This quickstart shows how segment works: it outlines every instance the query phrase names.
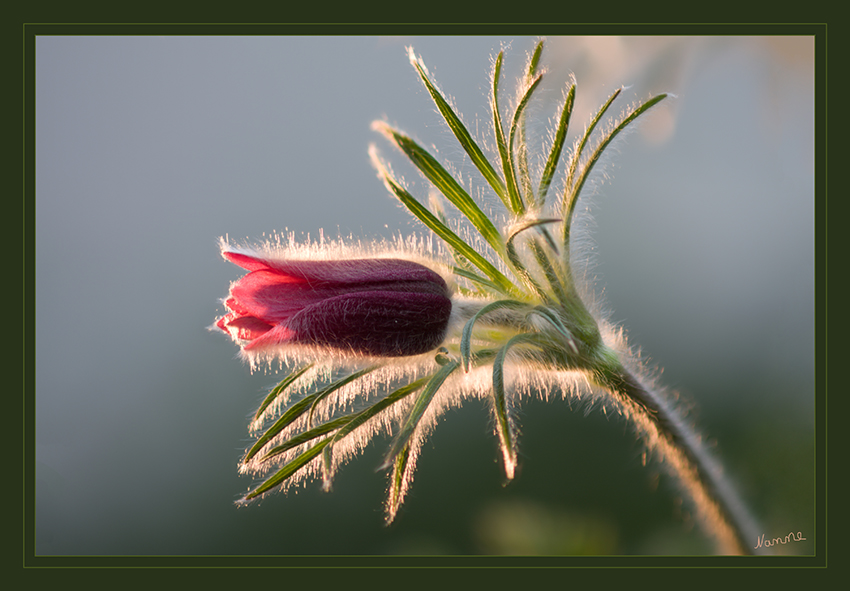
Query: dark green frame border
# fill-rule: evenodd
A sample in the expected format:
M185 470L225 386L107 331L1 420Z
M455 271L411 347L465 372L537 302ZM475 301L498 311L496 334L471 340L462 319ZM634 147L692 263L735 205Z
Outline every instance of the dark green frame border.
M474 576L477 587L483 583L481 570L494 571L501 582L514 579L517 584L527 583L528 569L599 568L674 568L703 567L823 569L827 566L827 363L828 359L827 312L827 51L827 24L647 25L617 24L359 24L139 24L34 24L22 24L22 115L23 119L22 182L22 306L23 314L22 357L22 478L22 515L21 566L26 569L216 568L251 568L320 569L346 576L348 569L396 568L457 571L472 568L454 581ZM265 556L36 556L35 551L35 353L34 332L35 173L35 41L37 36L54 35L373 35L383 34L504 35L638 34L643 35L797 35L815 37L815 197L815 280L816 476L815 555L774 557L513 557ZM562 584L567 584L566 575L557 575ZM837 245L833 253L841 253Z

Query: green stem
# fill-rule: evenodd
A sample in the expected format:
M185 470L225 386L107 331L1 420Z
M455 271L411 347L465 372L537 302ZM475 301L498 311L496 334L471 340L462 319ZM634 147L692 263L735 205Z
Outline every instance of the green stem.
M616 360L609 353L605 370L596 373L596 382L606 389L641 433L651 451L658 453L665 466L678 481L682 489L690 498L707 530L716 538L721 554L757 554L754 545L757 539L757 531L752 520L731 484L722 476L720 466L704 449L697 435L666 402L661 394L646 387Z

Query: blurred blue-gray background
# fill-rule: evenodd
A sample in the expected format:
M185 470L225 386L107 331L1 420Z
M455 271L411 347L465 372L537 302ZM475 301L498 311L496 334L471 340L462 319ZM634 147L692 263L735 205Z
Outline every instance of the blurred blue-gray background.
M282 230L373 238L421 230L386 192L369 163L367 147L375 142L409 180L416 176L369 127L383 117L455 160L460 155L407 59L404 47L412 45L473 129L485 130L491 56L508 43L507 74L519 72L534 39L483 37L41 37L36 41L36 554L686 554L712 551L663 476L640 465L640 448L623 422L558 401L523 406L520 476L505 488L487 406L477 402L448 413L424 449L410 496L394 526L382 526L385 474L375 472L385 441L378 441L341 470L330 495L315 485L241 509L232 503L250 484L235 471L247 443L247 420L276 376L248 371L229 339L206 329L222 311L219 300L241 271L218 256L218 237L252 241ZM581 132L595 108L621 84L629 101L660 92L676 93L617 145L593 196L581 203L593 214L592 275L612 314L648 358L664 369L663 381L694 403L697 422L712 441L769 538L800 531L808 540L779 548L783 553L812 554L814 532L814 43L811 37L574 37L549 39L544 59L550 70L541 113L552 114L570 71L578 78L578 95L572 133Z

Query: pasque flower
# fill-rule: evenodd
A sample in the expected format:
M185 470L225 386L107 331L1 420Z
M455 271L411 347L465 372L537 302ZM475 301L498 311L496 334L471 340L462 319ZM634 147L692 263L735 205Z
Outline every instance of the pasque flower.
M614 91L569 151L564 146L576 91L573 79L566 86L547 153L537 155L525 135L526 109L541 81L541 41L532 53L505 123L499 102L502 52L493 63L491 105L494 154L489 159L432 80L422 61L410 51L411 63L470 162L487 184L470 191L413 138L381 121L374 125L442 195L426 205L411 194L372 147L371 159L390 194L441 241L435 247L429 240L352 246L340 241L332 245L273 241L252 250L222 243L222 256L250 272L231 285L226 314L214 324L238 341L244 358L252 362L277 359L291 370L263 401L250 427L263 432L246 452L239 470L264 479L240 500L246 502L319 476L329 490L336 469L382 432L394 435L381 467L390 469L386 507L387 522L394 520L410 485L421 446L445 410L469 397L488 401L508 481L517 474L517 408L521 397L557 394L598 403L628 420L648 451L668 471L722 552L745 553L756 539L748 515L698 436L627 345L622 332L598 313L576 268L572 223L577 202L607 147L620 132L667 95L659 95L627 108L621 117L605 124L606 113L621 91ZM485 213L473 194L492 191L496 211ZM442 207L450 204L458 215L450 222ZM554 177L559 168L565 172L561 181Z
M223 250L224 258L250 271L231 286L230 295L224 303L230 312L216 321L216 326L229 334L248 352L290 345L326 347L351 355L393 357L417 355L436 348L443 339L451 313L452 305L446 282L438 273L414 261L386 258L339 260L276 260L259 254Z

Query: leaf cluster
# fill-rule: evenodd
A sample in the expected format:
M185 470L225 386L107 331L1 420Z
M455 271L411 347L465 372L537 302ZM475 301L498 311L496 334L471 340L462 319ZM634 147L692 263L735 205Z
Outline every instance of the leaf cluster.
M481 252L451 228L438 204L428 207L412 195L372 147L371 156L382 182L407 210L445 243L454 262L451 269L463 287L463 294L480 303L455 340L448 339L437 353L432 369L425 375L393 389L369 407L313 425L313 411L322 400L377 369L381 365L364 368L331 383L289 406L246 453L244 464L271 465L286 453L288 459L243 499L248 501L269 492L314 461L320 462L325 489L331 487L334 449L359 428L406 400L406 410L381 466L391 469L387 508L388 521L394 518L412 474L411 450L424 415L438 392L456 372L461 376L472 368L490 366L492 375L492 404L507 477L512 479L517 459L515 426L512 416L506 368L509 358L521 359L544 368L592 370L604 353L596 322L579 298L570 266L570 227L577 200L601 156L617 135L642 114L666 97L662 94L631 107L605 131L599 127L621 90L612 93L568 152L564 150L576 94L575 80L568 81L557 113L557 124L538 178L532 178L525 127L529 104L535 99L545 73L540 66L544 44L541 40L530 54L521 79L517 102L503 118L501 86L503 51L496 58L491 81L491 123L498 155L490 160L430 76L422 60L409 50L410 60L443 119L478 172L503 205L507 223L499 224L486 214L459 181L431 153L412 138L382 121L373 124L462 215L487 248ZM258 411L258 415L309 369L301 366L281 381ZM553 198L554 179L560 168L566 171L561 194ZM285 429L308 413L307 428L290 435Z

